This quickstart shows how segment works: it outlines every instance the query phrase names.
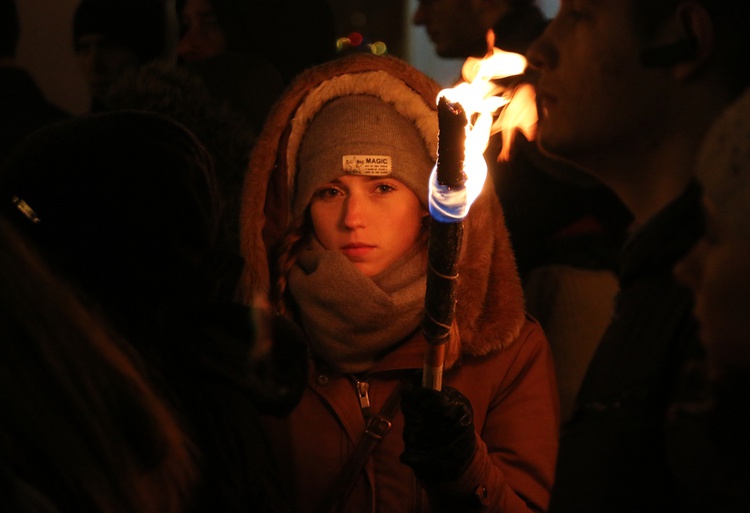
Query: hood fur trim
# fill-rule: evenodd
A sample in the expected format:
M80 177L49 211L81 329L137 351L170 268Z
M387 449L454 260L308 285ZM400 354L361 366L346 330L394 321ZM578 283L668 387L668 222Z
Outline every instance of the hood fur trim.
M424 99L424 106L435 112L433 123L437 124L436 99L441 86L398 58L361 54L356 54L326 63L302 73L287 90L273 109L253 151L243 189L241 220L241 249L246 263L241 282L241 292L245 301L252 304L257 294L267 295L270 289L270 278L268 249L275 247L291 222L291 197L293 182L291 160L295 160L304 127L325 102L334 98L332 94L318 94L323 84L331 81L341 88L341 94L359 93L392 99L403 108L422 109L421 102L414 104L402 101L399 91L406 87ZM516 339L525 321L523 294L501 209L489 176L484 189L464 222L464 234L459 267L459 280L456 311L456 322L459 336L453 336L446 352L446 368L456 363L462 354L483 355L504 348ZM436 132L435 127L425 127L422 133Z

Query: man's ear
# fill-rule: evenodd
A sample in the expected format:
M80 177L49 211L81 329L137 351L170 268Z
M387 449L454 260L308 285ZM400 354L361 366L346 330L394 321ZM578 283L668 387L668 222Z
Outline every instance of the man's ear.
M679 5L670 19L664 23L659 38L670 42L644 49L641 55L642 63L648 67L672 68L677 79L684 80L699 71L709 59L714 50L714 26L711 16L699 2L691 1Z
M712 18L703 5L694 1L685 3L678 7L677 14L681 20L687 37L693 40L693 53L692 57L676 65L674 69L675 77L679 80L683 80L693 75L705 67L715 51L715 26Z

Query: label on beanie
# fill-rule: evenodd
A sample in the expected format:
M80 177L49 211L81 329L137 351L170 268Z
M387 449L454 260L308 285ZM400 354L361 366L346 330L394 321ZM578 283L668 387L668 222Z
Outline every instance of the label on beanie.
M392 160L390 156L382 155L345 155L342 157L343 171L347 173L365 176L385 176L391 174L392 170Z

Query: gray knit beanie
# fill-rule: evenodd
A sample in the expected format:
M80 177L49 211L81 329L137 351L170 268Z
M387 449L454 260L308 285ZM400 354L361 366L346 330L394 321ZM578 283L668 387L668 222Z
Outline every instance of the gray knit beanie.
M705 138L699 154L696 171L697 178L702 183L706 195L715 207L717 212L729 225L732 230L750 237L750 90L748 90L717 119Z
M338 97L324 105L313 119L302 139L299 153L294 204L295 218L303 213L317 188L345 174L368 176L389 176L407 185L418 197L423 205L427 205L428 181L434 162L416 125L398 112L392 105L374 96L363 94Z

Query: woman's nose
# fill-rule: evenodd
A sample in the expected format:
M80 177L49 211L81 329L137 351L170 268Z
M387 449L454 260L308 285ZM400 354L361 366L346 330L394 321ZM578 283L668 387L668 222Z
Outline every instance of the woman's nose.
M364 227L366 223L367 210L366 201L357 194L350 194L347 198L344 204L343 223L345 228L351 230L358 228Z

